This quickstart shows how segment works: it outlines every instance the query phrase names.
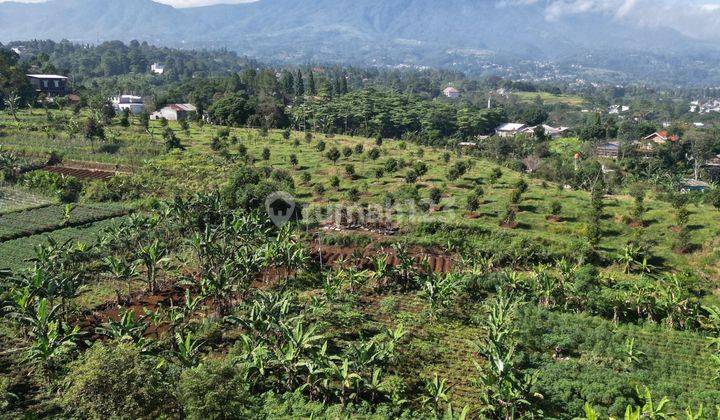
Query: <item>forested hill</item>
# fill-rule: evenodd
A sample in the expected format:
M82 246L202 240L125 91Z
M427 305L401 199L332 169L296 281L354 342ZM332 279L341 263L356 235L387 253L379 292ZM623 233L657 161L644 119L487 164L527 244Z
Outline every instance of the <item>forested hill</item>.
M448 49L471 49L475 53L490 52L528 58L561 57L573 53L579 48L585 51L614 50L658 50L675 52L704 47L666 28L643 28L632 22L626 22L600 14L582 14L549 21L545 15L546 0L542 0L519 6L505 2L466 0L315 0L311 2L296 0L263 0L243 4L177 9L148 0L52 0L46 3L0 3L0 41L46 38L93 42L99 40L145 40L179 45L224 46L247 51L252 56L281 55L297 57L348 57L371 53L380 58L383 51L402 60L403 53L428 59Z

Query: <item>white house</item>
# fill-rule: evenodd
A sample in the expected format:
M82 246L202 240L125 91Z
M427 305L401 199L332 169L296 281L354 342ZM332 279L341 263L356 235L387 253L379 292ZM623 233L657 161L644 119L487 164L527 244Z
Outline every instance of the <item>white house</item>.
M162 75L164 72L164 65L157 63L153 63L151 66L151 73L159 75Z
M123 112L126 108L132 114L136 115L141 113L144 108L144 103L143 98L139 96L129 95L119 95L111 99L114 109L118 112Z
M169 104L163 108L154 112L149 116L153 120L159 120L164 118L169 121L177 121L187 119L190 114L197 111L197 109L194 105L190 104Z
M554 127L544 124L542 126L544 130L546 135L550 136L552 138L556 138L561 137L567 134L570 129L569 127ZM531 127L527 127L520 131L522 134L533 135L535 130L539 126L533 126Z
M459 97L461 92L457 89L451 86L449 86L443 90L443 93L446 97L454 99Z
M495 132L498 136L503 137L512 137L517 135L529 126L524 124L516 123L506 123L496 128Z

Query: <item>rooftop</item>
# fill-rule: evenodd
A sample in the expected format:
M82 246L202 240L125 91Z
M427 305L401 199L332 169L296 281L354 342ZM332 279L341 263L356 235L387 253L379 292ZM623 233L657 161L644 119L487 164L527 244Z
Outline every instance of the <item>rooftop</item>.
M64 79L62 80L68 79L67 77L59 75L47 74L27 74L26 76L28 77L42 79Z

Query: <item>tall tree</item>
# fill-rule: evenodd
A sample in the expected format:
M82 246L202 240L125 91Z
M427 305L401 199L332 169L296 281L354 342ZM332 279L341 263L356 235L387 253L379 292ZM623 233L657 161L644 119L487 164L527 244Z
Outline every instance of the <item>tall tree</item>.
M313 70L311 69L309 72L308 81L308 85L309 93L312 95L316 95L317 91L316 82L315 82Z
M299 97L300 97L304 96L305 92L304 81L302 73L300 69L299 70L298 68L297 73L295 80L295 94Z

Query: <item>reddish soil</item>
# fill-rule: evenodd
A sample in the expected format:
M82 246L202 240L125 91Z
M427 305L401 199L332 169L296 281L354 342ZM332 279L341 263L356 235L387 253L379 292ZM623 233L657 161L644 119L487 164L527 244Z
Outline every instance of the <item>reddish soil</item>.
M114 177L117 173L108 171L96 170L58 166L48 166L42 169L49 172L50 172L73 177L84 180L105 180Z
M313 257L316 262L323 265L336 265L343 261L345 266L352 264L367 268L371 268L371 263L370 259L377 256L384 255L388 256L388 264L394 266L399 264L399 260L392 249L388 249L375 250L368 247L364 249L360 248L325 246L320 247L315 245L312 252ZM450 256L429 252L419 249L414 249L409 252L417 267L422 265L423 260L426 260L431 270L437 273L447 273L451 271L453 266L453 262Z
M552 215L548 215L547 217L546 215L546 220L550 222L554 222L554 223L562 221L562 218L559 216Z
M518 226L518 222L507 223L505 222L500 224L501 227L510 229L514 229Z

